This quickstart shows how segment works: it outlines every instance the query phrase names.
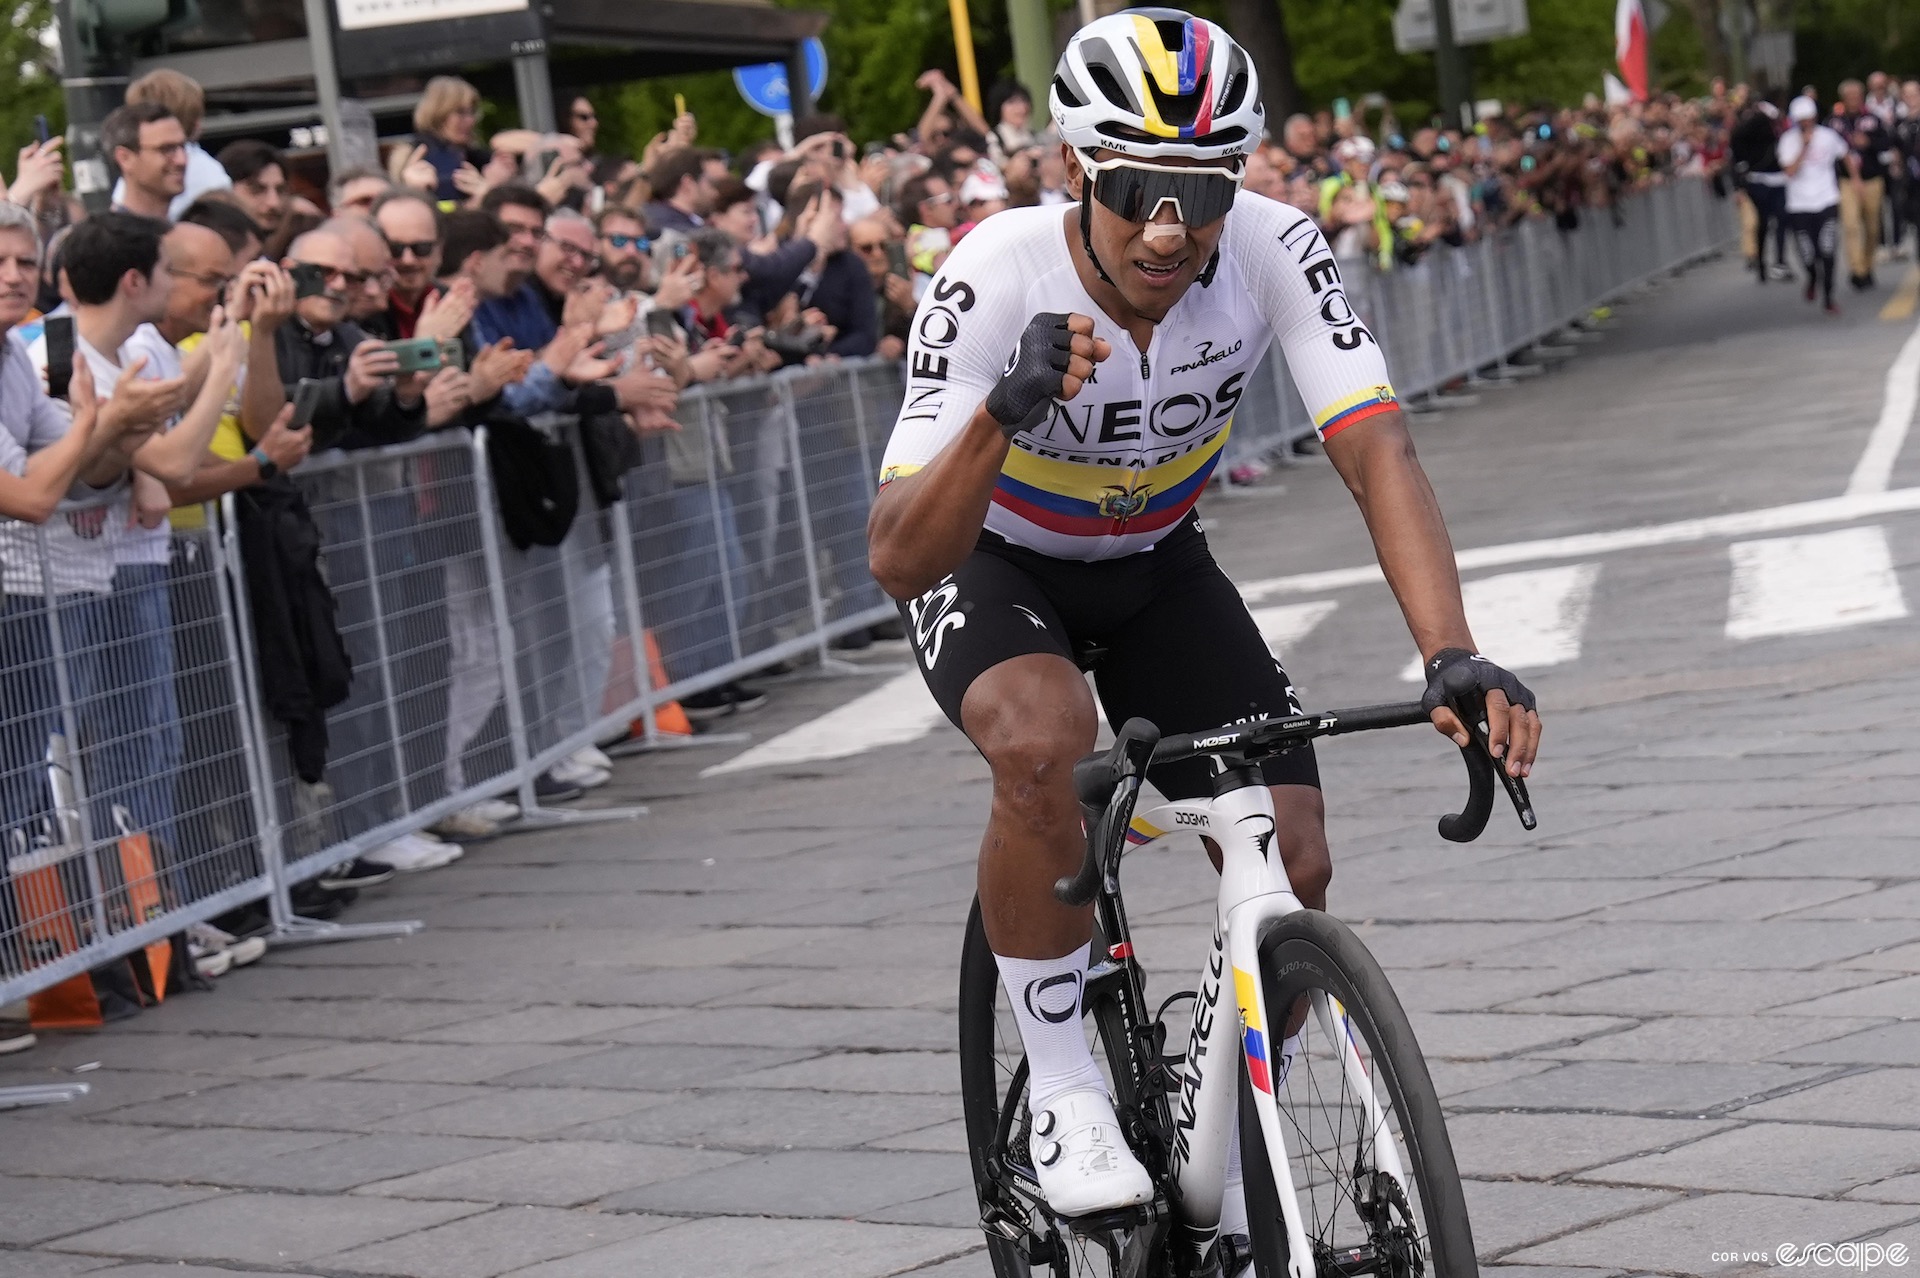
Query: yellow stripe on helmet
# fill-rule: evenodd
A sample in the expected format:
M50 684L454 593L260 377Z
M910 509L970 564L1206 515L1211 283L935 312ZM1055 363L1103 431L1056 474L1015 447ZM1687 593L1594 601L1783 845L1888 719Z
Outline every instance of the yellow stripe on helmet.
M1135 42L1152 82L1166 95L1176 95L1179 87L1177 57L1167 49L1154 22L1135 14L1132 18L1136 37ZM1143 85L1141 95L1145 131L1156 136L1179 137L1179 128L1168 124L1161 118L1148 83Z

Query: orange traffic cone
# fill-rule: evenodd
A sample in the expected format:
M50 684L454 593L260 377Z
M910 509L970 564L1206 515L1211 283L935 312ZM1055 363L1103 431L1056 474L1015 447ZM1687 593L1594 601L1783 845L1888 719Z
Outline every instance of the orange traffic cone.
M693 725L677 700L662 703L654 708L655 731L663 735L690 736L694 734ZM644 631L645 646L651 684L654 689L664 688L669 682L654 634L649 628ZM643 717L630 722L630 731L636 735L644 735L646 725Z

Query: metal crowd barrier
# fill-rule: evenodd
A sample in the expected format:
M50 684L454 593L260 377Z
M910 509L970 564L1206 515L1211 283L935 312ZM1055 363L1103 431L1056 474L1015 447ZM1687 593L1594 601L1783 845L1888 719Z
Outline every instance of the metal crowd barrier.
M239 646L224 543L196 509L168 533L142 537L130 531L126 494L66 505L44 526L0 522L5 601L0 618L0 972L0 1004L10 1003L163 939L188 925L268 895L276 868L266 840L250 686L234 658Z
M1416 263L1381 272L1358 262L1344 264L1345 289L1357 314L1366 322L1384 349L1394 387L1404 402L1430 396L1457 382L1514 375L1513 358L1591 315L1597 307L1654 277L1717 251L1738 233L1731 202L1714 195L1704 179L1677 179L1625 197L1615 209L1582 209L1577 227L1563 232L1548 218L1530 218L1461 247L1437 246ZM1315 432L1276 346L1250 381L1236 417L1223 468L1279 458Z
M290 889L326 869L491 796L516 796L526 825L631 817L639 811L542 807L534 781L560 758L640 724L639 747L668 747L656 714L667 703L802 658L833 669L832 641L895 615L866 569L865 524L881 455L903 394L899 366L868 359L697 388L681 398L678 432L646 437L601 506L576 421L545 423L572 450L580 508L560 545L514 545L501 519L485 432L450 431L392 448L313 456L294 473L315 522L353 676L349 698L329 712L325 778L296 776L285 726L269 718L229 496L216 518L186 518L171 534L165 563L136 563L124 502L65 509L45 527L0 523L6 597L0 620L0 839L0 1004L8 1003L241 904L268 897L281 943L407 931L418 924L315 925L292 912ZM1634 283L1715 249L1732 234L1732 217L1698 182L1674 182L1592 214L1570 234L1538 219L1393 272L1348 271L1353 303L1381 340L1401 395L1415 397L1505 363ZM1249 381L1234 433L1234 457L1279 453L1313 429L1277 357Z

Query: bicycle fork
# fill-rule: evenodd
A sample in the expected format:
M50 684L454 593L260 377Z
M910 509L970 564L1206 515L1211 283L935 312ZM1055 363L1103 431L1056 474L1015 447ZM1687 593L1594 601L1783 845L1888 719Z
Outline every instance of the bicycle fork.
M1314 1278L1314 1260L1295 1190L1276 1092L1285 1087L1280 1042L1286 1026L1267 1024L1260 944L1280 919L1304 907L1291 890L1273 840L1275 827L1270 792L1257 781L1218 793L1209 804L1171 804L1147 815L1151 825L1200 825L1222 848L1222 876L1209 962L1196 999L1175 1119L1171 1169L1183 1210L1185 1239L1197 1260L1213 1242L1219 1224L1228 1144L1238 1106L1238 1070L1220 1071L1238 1058L1244 1061L1281 1208L1292 1278ZM1310 996L1315 1015L1329 1042L1338 1044L1347 1085L1363 1098L1373 1166L1404 1186L1407 1179L1384 1113L1350 1031L1345 1007L1321 990ZM1234 1007L1219 1007L1228 968L1233 975Z

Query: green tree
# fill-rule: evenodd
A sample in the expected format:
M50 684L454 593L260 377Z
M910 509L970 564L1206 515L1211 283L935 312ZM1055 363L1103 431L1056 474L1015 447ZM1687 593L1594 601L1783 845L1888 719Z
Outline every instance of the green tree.
M52 0L20 0L10 9L10 22L0 33L0 166L9 182L14 176L14 161L19 149L34 139L33 116L44 114L55 134L64 129L64 106L57 69L40 35L54 25Z
M822 37L828 53L829 77L818 108L843 116L855 140L878 140L913 127L926 103L926 97L913 83L919 72L938 66L959 83L948 6L938 0L784 0L783 7L828 7L833 16ZM715 72L635 83L592 95L602 112L608 144L637 155L648 140L671 124L675 94L680 94L701 123L701 143L735 150L772 135L772 122L749 108L740 98L729 72ZM1012 53L1003 0L971 0L969 16L983 91L1012 71ZM1064 12L1071 0L1052 0Z

